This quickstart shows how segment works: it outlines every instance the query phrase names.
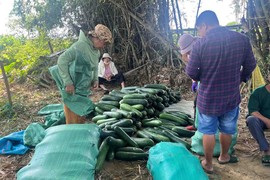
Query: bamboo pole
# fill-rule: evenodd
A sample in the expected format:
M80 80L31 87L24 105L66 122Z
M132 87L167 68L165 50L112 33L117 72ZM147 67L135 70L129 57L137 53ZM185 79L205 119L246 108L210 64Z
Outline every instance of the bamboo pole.
M0 64L3 77L7 92L8 96L9 103L12 107L12 103L10 90L8 81L4 68L3 62L1 61L0 60Z
M164 47L168 48L169 49L173 49L173 51L177 56L181 54L177 51L176 52L177 47L172 44L167 38L165 38L158 33L157 32L156 30L152 28L151 24L145 22L130 11L127 11L129 10L123 8L121 5L114 1L110 0L109 0L110 2L122 10L126 11L129 16L130 16L140 24L146 29L160 41ZM186 62L181 61L184 63Z
M174 0L171 0L173 12L173 16L175 23L176 28L178 31L178 25L177 18L176 9L175 11L176 8L174 2ZM179 38L179 34L177 32L177 40Z
M198 17L200 6L201 8L201 0L199 0L197 8L196 17L194 27L194 35L196 35L196 22Z
M50 39L48 42L48 45L50 49L50 53L53 54L54 52Z
M124 76L128 76L129 75L135 71L136 71L141 68L147 65L149 62L146 63L140 66L129 71L124 73Z
M183 35L183 29L182 25L181 14L179 6L178 1L176 0L176 7L178 14L178 18L180 26L180 34ZM177 28L177 30L178 30L178 29Z

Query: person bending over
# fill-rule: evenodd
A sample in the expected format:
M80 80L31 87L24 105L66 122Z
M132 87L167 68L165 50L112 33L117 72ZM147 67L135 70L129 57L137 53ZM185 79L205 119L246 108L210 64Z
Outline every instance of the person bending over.
M91 93L90 89L91 85L96 88L98 84L98 63L100 55L100 49L103 49L107 44L112 42L112 36L111 32L107 26L101 24L97 24L95 28L87 33L81 30L80 29L79 40L70 47L62 54L58 57L57 65L49 68L53 78L56 82L61 94L64 105L64 111L66 120L66 124L81 124L85 123L85 116L89 113L93 111L94 107L92 101L88 97Z

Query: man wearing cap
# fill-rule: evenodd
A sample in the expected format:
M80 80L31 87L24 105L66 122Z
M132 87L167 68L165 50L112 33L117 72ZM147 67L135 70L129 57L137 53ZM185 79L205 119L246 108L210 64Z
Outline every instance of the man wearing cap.
M198 131L203 134L203 143L205 159L200 162L205 171L209 173L213 173L213 163L212 165L213 152L215 145L215 135L218 129L220 134L221 151L217 161L221 164L234 163L238 161L237 157L229 155L229 150L232 140L232 135L236 133L237 127L237 123L239 112L239 104L241 100L239 87L241 82L246 82L249 78L256 65L256 63L248 37L245 36L237 32L228 30L227 28L219 26L218 18L214 12L209 10L201 13L196 20L196 27L201 38L194 44L186 69L186 73L193 79L200 82L200 90L198 91L197 106L199 110L198 123Z
M108 53L104 53L99 63L98 68L98 76L99 86L105 91L104 94L108 94L109 92L109 91L105 86L104 84L107 83L116 83L114 82L121 84L121 87L124 88L125 86L125 81L124 77L122 73L118 73L118 71L111 57Z
M61 93L64 104L64 109L66 121L66 124L70 124L85 123L85 116L93 111L94 105L88 97L90 94L90 86L97 87L98 83L98 63L100 55L99 49L105 48L106 43L111 43L112 39L111 31L105 26L101 24L95 26L94 30L84 33L81 29L78 41L76 42L62 54L58 57L57 65L50 68L50 71Z

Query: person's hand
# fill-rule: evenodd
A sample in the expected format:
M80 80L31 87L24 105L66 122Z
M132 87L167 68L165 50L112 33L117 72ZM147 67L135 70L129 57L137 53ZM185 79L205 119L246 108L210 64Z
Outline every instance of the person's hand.
M94 81L93 86L94 89L98 89L99 86L98 81Z
M267 120L266 123L265 123L267 128L270 129L270 118L268 122Z
M187 54L183 54L182 56L182 60L183 60L185 64L188 64L189 59L189 55Z
M67 93L72 94L74 94L75 90L74 85L70 84L72 85L67 85L65 89Z
M111 81L111 76L107 76L106 79L107 81Z
M196 92L198 87L198 83L195 81L192 82L192 87L191 88L193 92Z

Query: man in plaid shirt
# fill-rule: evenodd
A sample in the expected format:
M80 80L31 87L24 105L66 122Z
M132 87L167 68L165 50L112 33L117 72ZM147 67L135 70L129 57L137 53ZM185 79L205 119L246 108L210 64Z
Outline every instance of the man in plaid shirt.
M249 40L246 36L237 32L231 31L224 27L219 26L219 22L216 14L212 11L203 11L197 19L196 26L198 33L202 38L197 41L193 47L188 64L186 68L186 72L190 77L196 81L200 81L200 88L198 92L197 106L199 110L198 125L198 131L204 134L203 137L203 142L205 158L201 163L205 171L209 173L213 172L212 160L215 143L215 134L219 129L220 133L221 152L218 161L221 164L237 162L237 158L229 155L228 151L232 140L232 135L236 133L239 110L239 104L241 100L239 87L241 82L246 82L249 78L256 65L256 63Z

